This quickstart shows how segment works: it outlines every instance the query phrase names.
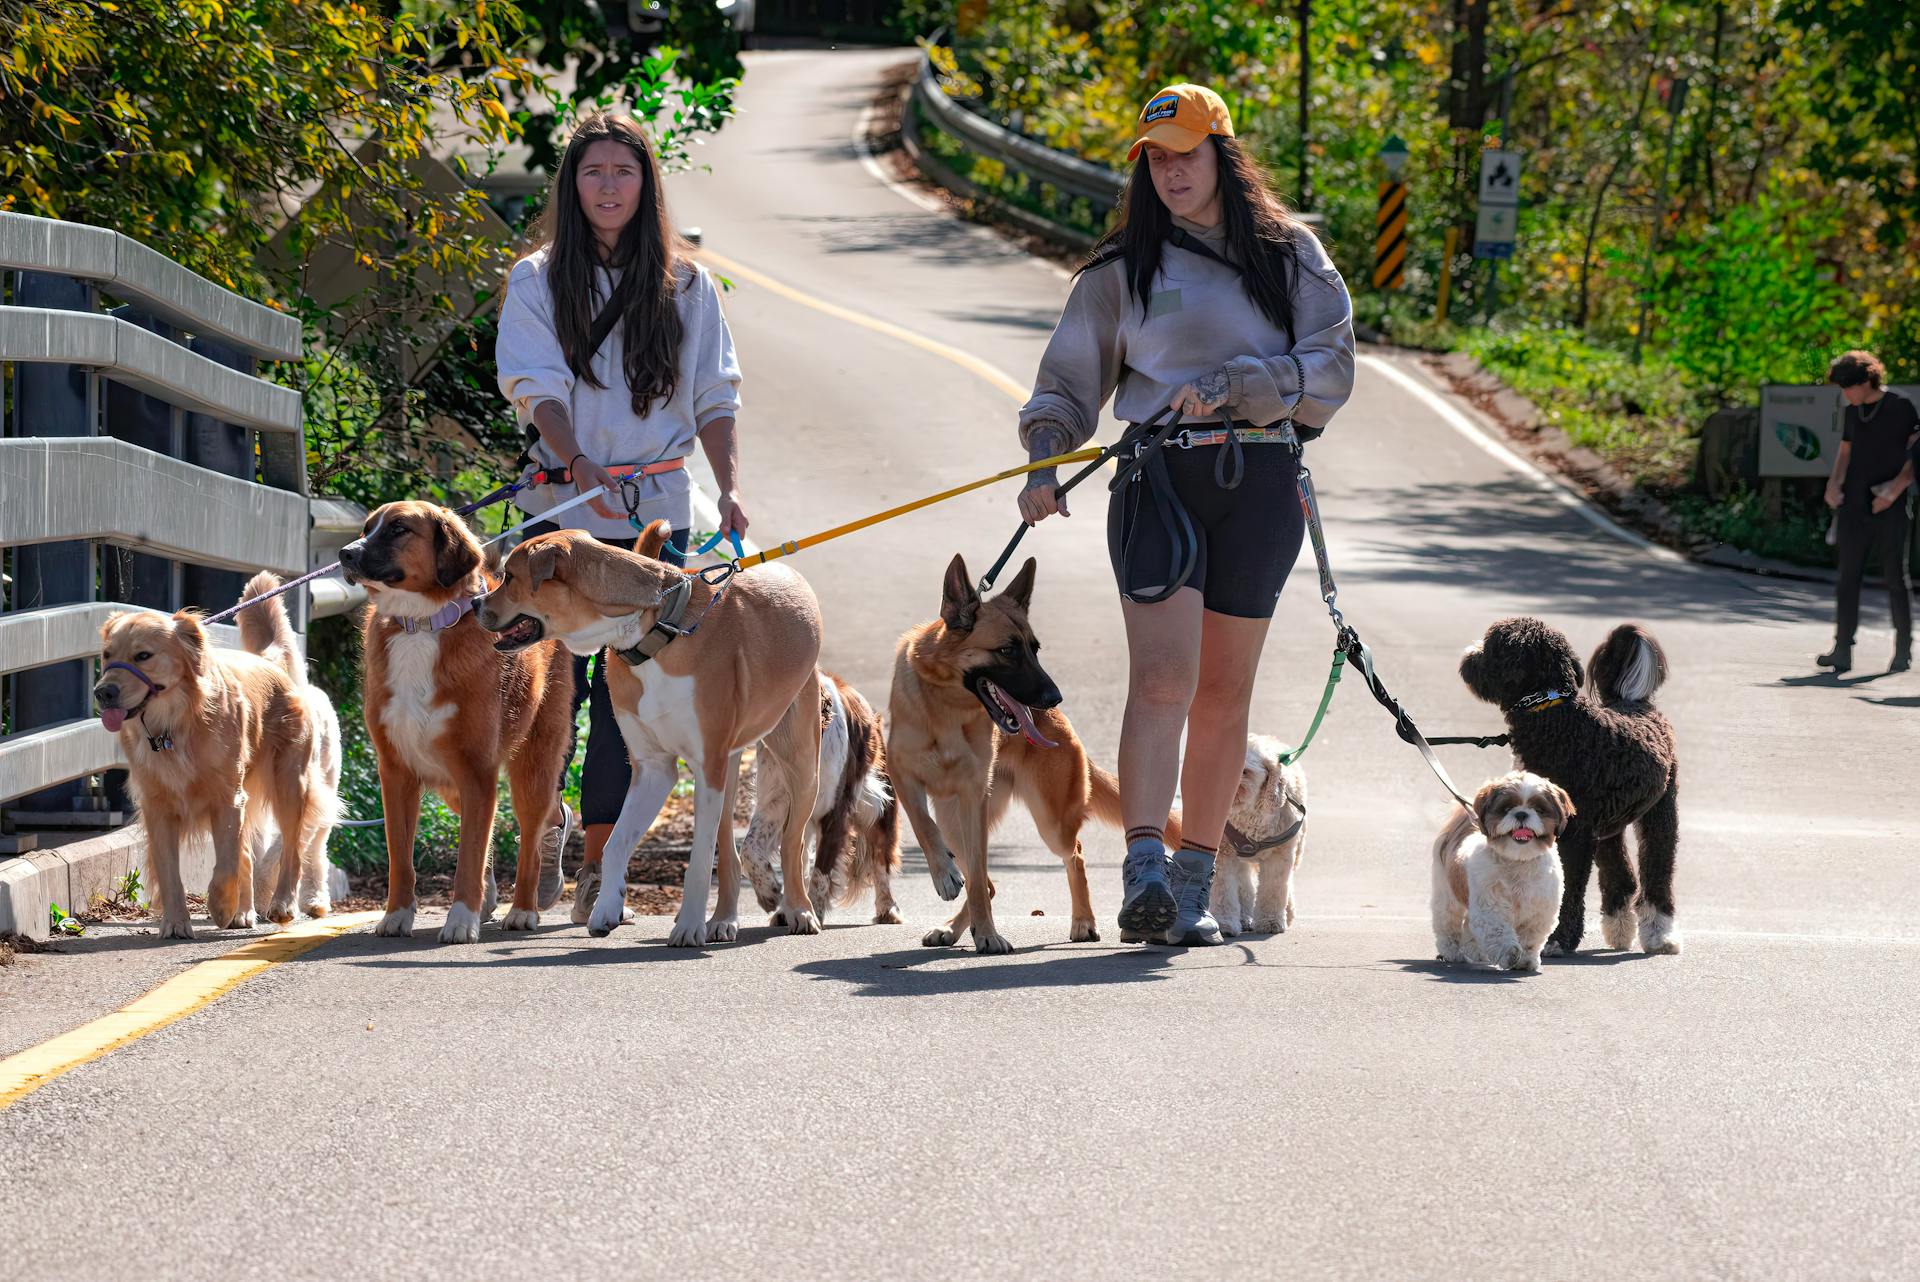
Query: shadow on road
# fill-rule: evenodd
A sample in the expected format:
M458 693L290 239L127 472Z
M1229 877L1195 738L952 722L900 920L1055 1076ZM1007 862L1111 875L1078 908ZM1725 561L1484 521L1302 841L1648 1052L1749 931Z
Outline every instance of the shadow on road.
M1388 963L1409 974L1423 975L1436 982L1452 984L1502 984L1528 981L1539 977L1531 973L1496 969L1444 962L1433 958L1418 959L1390 959ZM1607 967L1642 959L1643 953L1623 952L1581 953L1571 956L1544 960L1542 974L1555 969L1574 967Z
M1506 480L1469 486L1447 484L1383 487L1348 484L1334 467L1322 503L1329 530L1337 541L1341 528L1362 530L1370 565L1347 571L1347 578L1484 591L1496 597L1536 596L1544 613L1575 609L1619 611L1624 617L1696 619L1703 606L1736 610L1742 619L1802 622L1824 619L1830 608L1828 589L1655 562L1611 538L1600 537L1580 518L1531 489ZM1342 503L1342 491L1366 493L1367 504Z
M1775 686L1785 688L1819 688L1846 689L1871 683L1893 674L1885 672L1865 674L1857 676L1841 676L1828 671L1782 677L1775 682Z
M1912 708L1920 707L1920 696L1903 696L1880 698L1872 698L1864 696L1856 696L1858 701L1885 707Z
M987 959L966 948L921 947L859 958L829 959L795 966L795 973L853 986L855 997L899 997L1003 991L1045 987L1073 987L1158 981L1169 977L1172 951L1137 947L1113 950L1100 945L1055 944L1020 950L1004 958Z

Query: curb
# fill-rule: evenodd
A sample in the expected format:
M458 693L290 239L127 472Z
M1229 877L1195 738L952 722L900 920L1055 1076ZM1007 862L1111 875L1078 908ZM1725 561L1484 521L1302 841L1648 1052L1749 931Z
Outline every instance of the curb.
M145 829L137 823L60 846L31 851L0 863L0 935L15 934L39 941L50 938L50 905L57 903L70 913L81 914L96 896L109 897L117 891L128 871L144 871L146 852ZM188 842L181 850L182 877L187 884L204 884L213 871L213 857L210 842Z

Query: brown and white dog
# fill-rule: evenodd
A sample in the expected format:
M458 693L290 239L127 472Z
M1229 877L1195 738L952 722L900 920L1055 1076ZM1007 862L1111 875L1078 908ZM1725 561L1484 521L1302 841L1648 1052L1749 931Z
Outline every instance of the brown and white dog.
M1037 564L1030 558L1003 592L988 601L980 597L961 557L955 556L945 575L940 618L907 632L897 645L887 751L897 796L925 857L937 894L951 901L964 890L967 899L946 926L927 932L926 946L952 946L971 928L977 952L1012 952L1012 944L994 928L988 861L989 835L1016 796L1027 806L1042 839L1066 866L1071 902L1070 940L1098 941L1079 834L1090 817L1117 827L1122 821L1115 777L1093 765L1059 705L1061 693L1037 661L1038 644L1028 617ZM1179 841L1177 818L1170 821L1170 840Z
M207 912L216 928L243 928L255 925L254 885L248 852L251 835L269 816L297 849L322 849L337 814L337 725L323 693L306 683L304 664L278 598L239 614L243 651L217 649L195 613L115 612L102 627L103 672L92 692L105 727L120 738L147 840L150 891L162 938L193 938L179 862L181 842L202 831L211 835L216 863L207 894ZM289 921L306 859L283 860L268 912L275 921ZM248 601L279 584L270 573L251 579L241 599ZM317 894L305 896L312 916L326 912L323 861ZM336 771L330 780L326 768L330 753Z
M821 738L819 775L807 830L814 852L809 888L810 898L823 920L829 907L850 904L864 886L873 888L875 924L897 924L902 920L892 897L890 880L900 863L899 814L887 768L884 731L878 715L859 692L838 677L823 670L819 673ZM780 773L770 771L756 790L754 812L739 854L761 905L770 909L776 904L781 883L777 857L792 803Z
M1306 776L1302 766L1284 761L1288 746L1269 736L1249 735L1241 780L1230 808L1209 905L1225 936L1234 937L1246 931L1285 933L1295 919L1294 876L1306 850Z
M1538 972L1543 948L1558 919L1564 878L1557 843L1576 812L1567 792L1540 775L1517 771L1489 780L1475 796L1471 812L1456 804L1433 848L1431 910L1439 960Z
M557 642L497 650L494 637L470 617L474 602L487 590L481 545L459 516L431 502L404 501L384 505L369 516L362 537L341 549L341 565L349 581L366 585L372 607L364 623L364 715L379 766L389 860L389 888L385 915L375 930L380 935L411 935L416 909L413 849L423 788L434 789L460 816L458 859L452 897L440 943L476 943L483 918L500 770L506 768L520 837L513 905L502 925L508 930L531 929L538 924L539 842L555 818L558 783L571 727L572 666Z
M633 765L632 781L603 858L601 888L588 921L590 935L607 936L623 919L626 866L677 780L677 762L684 759L693 771L696 793L695 828L681 909L667 943L675 947L736 939L739 872L731 828L741 752L755 745L763 780L776 773L789 797L812 797L816 790L820 737L820 694L816 669L822 630L818 605L806 581L782 564L762 566L716 584L654 559L669 532L666 521L655 521L629 553L572 530L540 535L516 547L502 566L502 583L477 606L477 619L509 650L556 638L577 655L608 649L608 693ZM804 856L808 807L790 806L781 843L783 883L772 921L794 933L817 933L820 928L809 894ZM642 663L635 648L652 632L681 584L688 593L679 636ZM720 875L719 902L712 920L705 917L717 850Z

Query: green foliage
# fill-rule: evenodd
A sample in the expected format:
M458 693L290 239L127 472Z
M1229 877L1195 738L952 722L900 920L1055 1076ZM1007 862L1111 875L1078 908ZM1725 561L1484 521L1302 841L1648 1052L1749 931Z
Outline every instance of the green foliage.
M1732 399L1764 382L1821 382L1832 355L1850 346L1856 330L1848 293L1822 271L1817 250L1840 235L1839 216L1830 204L1761 198L1752 204L1733 207L1670 252L1660 294L1660 330L1677 364L1711 394Z
M258 293L268 287L254 259L284 217L282 201L304 202L295 254L331 239L348 244L369 269L400 274L471 267L492 251L471 234L481 198L476 191L431 192L408 167L453 128L490 147L513 136L501 91L533 83L512 49L519 16L509 3L388 17L337 0L0 0L0 129L0 208L116 228L225 285ZM472 78L439 70L440 58L454 48L489 72ZM415 235L398 243L361 233L361 227L390 221L407 224Z
M58 903L50 903L49 912L49 920L50 931L55 935L78 936L84 934L85 924L81 919L67 912Z
M1780 515L1769 517L1763 497L1745 489L1717 502L1698 495L1681 495L1671 504L1675 513L1690 530L1714 543L1736 547L1767 557L1806 565L1829 566L1833 563L1833 552L1824 541L1833 514L1815 500L1803 498L1789 492L1783 496Z

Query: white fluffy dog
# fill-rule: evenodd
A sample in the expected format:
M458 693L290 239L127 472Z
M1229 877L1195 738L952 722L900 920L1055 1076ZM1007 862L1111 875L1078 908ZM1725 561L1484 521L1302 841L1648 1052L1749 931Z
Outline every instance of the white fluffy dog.
M1210 908L1225 935L1236 936L1245 931L1284 933L1296 918L1292 878L1304 855L1306 835L1306 777L1300 765L1281 763L1288 746L1269 736L1251 735L1248 740L1242 776L1231 807L1223 844L1218 854Z
M1564 879L1556 842L1575 812L1566 791L1540 775L1517 771L1489 780L1476 795L1471 812L1456 805L1434 846L1431 908L1439 960L1538 972L1543 946L1558 921Z
M278 895L279 862L283 856L284 839L278 828L268 816L250 837L255 903L266 905L260 915L276 922L292 921L295 902L293 887L284 898ZM332 908L328 874L327 844L337 817L337 802L314 823L301 850L297 889L298 909L308 917L325 917ZM336 710L323 690L311 684L305 690L316 737L310 785L337 799L342 761L341 736Z

